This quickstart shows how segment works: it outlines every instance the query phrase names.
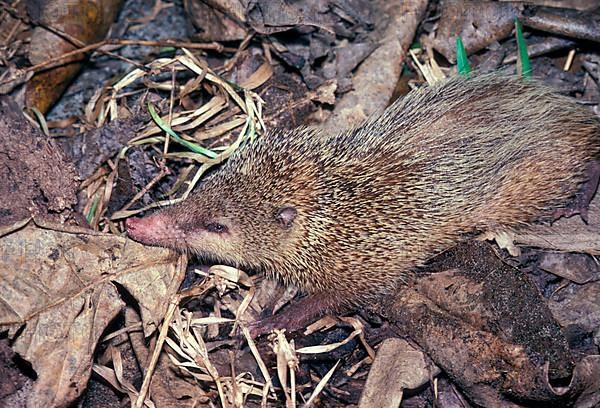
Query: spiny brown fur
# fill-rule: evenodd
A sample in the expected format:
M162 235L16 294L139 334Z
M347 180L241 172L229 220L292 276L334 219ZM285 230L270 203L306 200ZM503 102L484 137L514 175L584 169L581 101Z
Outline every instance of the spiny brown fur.
M203 256L236 266L257 270L312 292L332 295L345 305L365 304L392 291L401 283L410 269L473 232L517 227L549 213L554 207L566 204L580 186L586 165L600 154L600 127L593 115L568 98L559 96L540 84L513 77L485 75L470 79L454 78L432 87L415 91L357 128L329 136L307 128L274 132L242 147L185 202L150 217L149 223L131 236L144 242L190 249ZM277 221L277 212L287 206L297 210L288 227ZM220 234L206 230L213 221L225 225L229 231Z

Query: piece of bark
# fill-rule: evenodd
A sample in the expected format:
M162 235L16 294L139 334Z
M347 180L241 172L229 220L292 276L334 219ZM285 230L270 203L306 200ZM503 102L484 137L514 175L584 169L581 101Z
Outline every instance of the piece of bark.
M569 252L581 252L593 255L600 255L600 194L596 194L596 196L589 207L588 216L588 224L584 223L580 216L576 215L569 218L562 218L554 222L551 226L547 225L533 225L530 227L521 229L514 236L514 240L517 244Z
M33 216L42 217L61 223L73 220L76 214L70 208L77 202L76 197L79 181L74 167L64 156L53 140L43 134L26 120L17 104L8 96L0 96L0 158L0 196L5 198L0 204L0 227L27 219Z
M558 403L562 397L556 394L548 383L548 379L565 379L571 374L572 360L565 338L536 287L519 271L503 263L494 253L489 244L473 241L461 245L436 258L427 270L431 275L418 278L414 285L401 289L394 298L394 304L386 306L387 313L400 332L416 341L440 368L444 370L475 403L484 406L492 406L506 404L509 398L527 399L544 403Z

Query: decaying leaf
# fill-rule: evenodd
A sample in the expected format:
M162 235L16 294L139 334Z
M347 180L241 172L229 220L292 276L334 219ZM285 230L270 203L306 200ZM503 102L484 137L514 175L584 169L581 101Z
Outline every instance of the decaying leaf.
M600 282L592 282L585 285L571 285L556 292L552 297L549 303L549 306L558 322L565 327L569 327L578 326L584 331L592 333L597 332L600 325L600 304L597 299L600 299Z
M540 268L546 271L579 284L600 280L600 260L589 255L573 253L545 253L541 255Z
M28 399L29 406L60 406L68 404L84 390L92 368L92 356L98 340L111 320L118 314L124 303L120 295L120 290L127 292L137 301L142 317L144 331L147 336L158 326L165 312L170 295L177 290L185 272L186 258L166 249L148 248L129 240L117 236L98 233L78 228L67 228L54 225L39 225L32 222L11 231L4 230L0 240L0 279L2 283L0 309L0 328L9 329L14 339L14 349L31 364L39 376Z
M234 0L226 1L207 1L185 0L184 5L190 19L197 28L202 31L198 35L199 40L220 41L226 41L241 40L246 36L247 30L244 25L246 2Z

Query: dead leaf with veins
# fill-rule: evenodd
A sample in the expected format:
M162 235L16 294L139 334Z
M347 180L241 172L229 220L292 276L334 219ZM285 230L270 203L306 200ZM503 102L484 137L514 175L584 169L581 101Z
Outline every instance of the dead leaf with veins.
M177 290L184 276L187 259L167 249L146 247L124 238L83 229L46 224L38 225L32 221L24 225L17 225L11 230L5 227L0 233L0 330L9 329L14 340L13 349L29 362L38 375L28 399L28 406L66 406L82 393L90 376L94 351L109 322L115 318L125 304L120 293L127 292L137 302L142 318L144 332L147 337L158 327L167 308L169 299Z

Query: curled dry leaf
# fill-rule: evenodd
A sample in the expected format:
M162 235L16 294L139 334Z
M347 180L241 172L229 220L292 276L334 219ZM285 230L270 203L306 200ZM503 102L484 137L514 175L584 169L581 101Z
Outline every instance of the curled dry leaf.
M29 2L29 13L34 21L42 23L35 28L32 33L29 55L29 59L32 64L40 64L58 55L62 55L74 50L79 46L102 40L108 31L117 14L121 7L122 0L86 0L78 2L66 2L62 0L52 0L43 2ZM78 72L82 66L84 55L78 55L64 61L63 64L36 74L27 85L25 95L27 107L36 107L42 112L46 112L67 87L70 81ZM51 27L55 32L50 31L45 27Z
M185 272L186 258L166 249L148 248L127 239L77 228L67 228L54 225L36 225L32 222L9 232L6 228L0 239L0 279L2 283L0 309L0 328L9 329L14 339L14 350L33 365L38 377L28 399L29 406L66 406L83 392L91 371L93 352L100 337L108 324L120 311L124 303L120 298L118 286L130 293L138 303L142 317L144 332L148 335L158 326L166 309L169 296L177 290Z
M355 330L343 340L339 342L328 344L312 346L303 347L297 350L296 349L297 353L302 354L311 354L328 353L348 343L355 337L361 335L361 330Z
M582 359L577 365L574 370L571 382L568 387L567 394L577 396L574 407L597 407L600 403L600 355L590 355ZM564 392L564 390L555 389L555 393Z

